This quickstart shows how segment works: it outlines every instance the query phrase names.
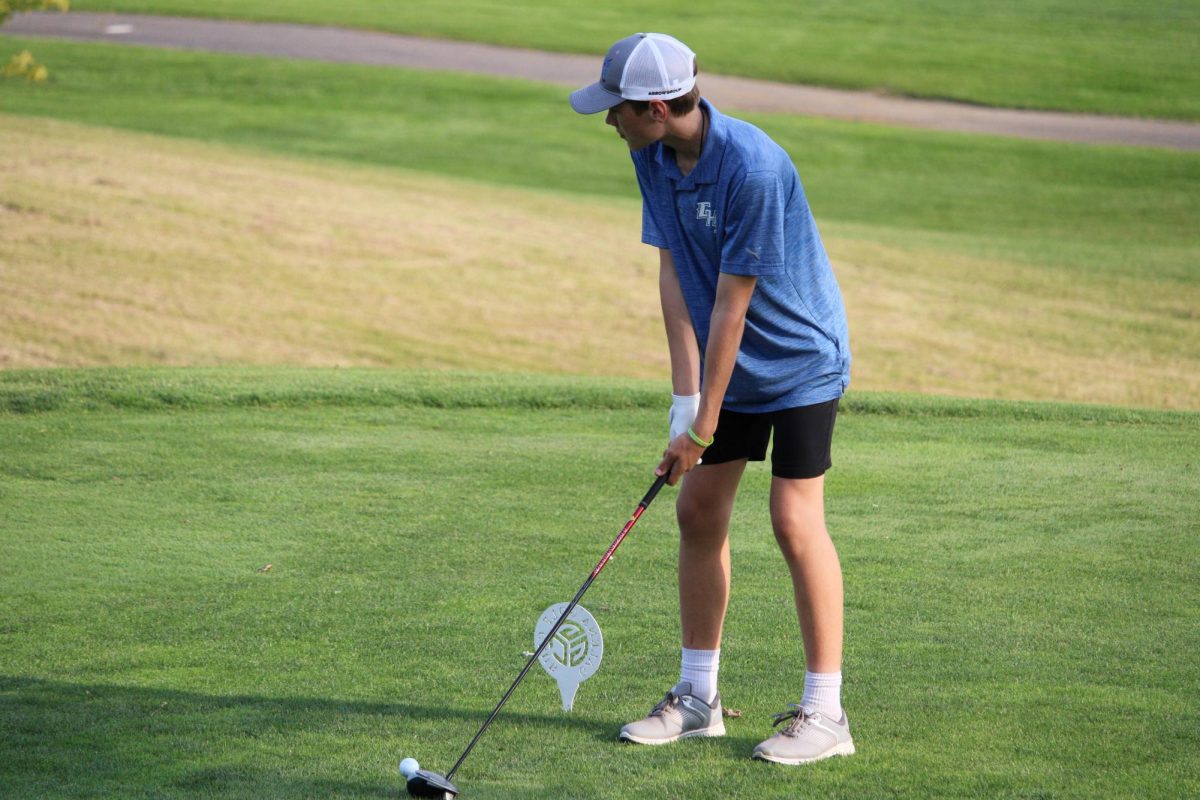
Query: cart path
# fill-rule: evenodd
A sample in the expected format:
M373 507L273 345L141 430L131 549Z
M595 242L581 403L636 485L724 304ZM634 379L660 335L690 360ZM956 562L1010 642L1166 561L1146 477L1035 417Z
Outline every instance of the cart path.
M5 34L134 44L160 47L476 73L560 84L573 89L597 80L600 55L584 56L331 27L103 13L26 13L14 16L3 29ZM702 74L703 93L719 107L756 112L789 113L916 128L1038 139L1200 151L1200 123L1067 113L993 108L960 103L913 99L717 75Z

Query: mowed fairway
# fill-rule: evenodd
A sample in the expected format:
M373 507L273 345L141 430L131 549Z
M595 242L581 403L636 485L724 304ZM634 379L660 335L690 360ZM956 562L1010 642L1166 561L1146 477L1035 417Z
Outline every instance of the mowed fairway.
M6 797L387 797L399 792L395 761L409 753L433 769L447 770L521 666L541 610L572 595L649 485L665 422L658 385L616 380L278 370L5 372L0 377L0 583L0 792ZM1186 797L1200 791L1200 718L1195 707L1199 548L1194 503L1200 433L1193 414L871 396L852 397L841 419L827 501L848 584L846 690L860 755L798 771L752 763L747 756L786 702L796 702L803 670L786 572L765 517L767 470L750 470L733 530L734 590L721 671L725 705L741 711L724 738L658 750L617 746L615 731L670 686L677 670L672 490L664 491L584 600L606 631L605 662L566 715L548 677L532 673L458 777L475 799L644 797L1003 798Z

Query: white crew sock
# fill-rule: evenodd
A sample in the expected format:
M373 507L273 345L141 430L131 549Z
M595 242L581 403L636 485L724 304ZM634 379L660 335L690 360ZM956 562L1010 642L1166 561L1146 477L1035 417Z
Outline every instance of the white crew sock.
M720 650L698 650L683 648L680 682L690 683L692 687L692 694L710 704L717 695L717 681L720 658Z
M801 702L801 706L807 714L818 713L837 722L843 715L840 697L840 691L842 683L842 673L815 673L806 671L804 693Z

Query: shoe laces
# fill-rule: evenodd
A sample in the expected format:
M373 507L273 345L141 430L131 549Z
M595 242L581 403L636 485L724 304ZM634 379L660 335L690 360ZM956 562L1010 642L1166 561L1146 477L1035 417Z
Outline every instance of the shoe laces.
M651 711L649 716L662 716L666 711L674 708L679 703L681 698L672 691L668 691L664 697Z
M795 736L813 720L813 715L806 713L799 704L788 704L788 711L773 715L773 726L777 726L785 721L789 724L780 732L787 736Z

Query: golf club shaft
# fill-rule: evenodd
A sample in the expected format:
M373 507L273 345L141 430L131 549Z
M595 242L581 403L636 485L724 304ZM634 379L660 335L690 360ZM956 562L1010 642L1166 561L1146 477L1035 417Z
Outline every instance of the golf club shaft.
M534 664L579 602L589 587L599 574L646 509L667 481L669 473L657 478L638 505L634 513L555 623L542 640L522 670L456 762L446 775L447 781L452 778Z

